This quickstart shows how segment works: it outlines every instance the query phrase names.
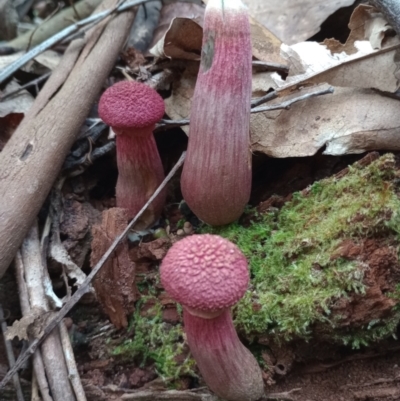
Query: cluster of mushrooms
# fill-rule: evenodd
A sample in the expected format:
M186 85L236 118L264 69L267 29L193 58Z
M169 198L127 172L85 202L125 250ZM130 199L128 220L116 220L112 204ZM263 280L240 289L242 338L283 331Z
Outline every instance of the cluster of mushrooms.
M246 9L240 0L209 0L205 11L201 62L191 109L188 149L181 180L182 193L189 207L202 220L211 225L223 225L233 222L241 215L250 197L251 183L251 155L249 145L252 62L250 28ZM160 270L162 284L173 299L182 304L184 311L184 325L188 344L206 384L220 397L232 401L255 401L263 397L264 389L261 371L255 358L240 341L235 330L230 309L244 294L248 287L249 275L246 258L234 244L216 235L191 235L179 241L171 247L163 261ZM117 159L119 174L116 189L117 206L128 210L130 217L134 217L164 179L164 172L153 134L154 126L164 115L164 101L158 93L144 84L133 81L122 81L108 88L100 98L99 113L104 122L111 126L116 136ZM164 206L166 195L164 190L150 206L139 224L141 228L149 226L157 220Z

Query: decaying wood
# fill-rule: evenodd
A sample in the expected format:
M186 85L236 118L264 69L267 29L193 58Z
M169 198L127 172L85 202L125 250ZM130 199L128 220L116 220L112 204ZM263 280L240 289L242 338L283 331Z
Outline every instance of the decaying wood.
M46 91L48 102L43 101L42 96L35 101L32 112L28 113L3 150L0 155L1 172L0 177L0 237L0 279L11 262L46 198L59 172L63 162L76 137L76 136L105 80L113 66L127 35L135 14L133 9L114 16L109 17L86 35L86 45L80 52L75 64L61 88ZM66 57L76 56L79 52L79 47L73 42ZM55 82L50 77L44 88L50 88ZM106 6L111 7L115 5L115 0L108 0ZM64 69L62 60L59 68Z
M105 264L94 280L93 285L100 303L114 325L119 329L128 325L128 316L133 312L136 299L135 272L135 266L129 257L128 243L125 241L118 246L112 256ZM101 224L95 225L92 230L93 235L91 259L91 266L95 266L117 236L123 232L128 222L128 215L126 209L118 208L112 208L103 212Z

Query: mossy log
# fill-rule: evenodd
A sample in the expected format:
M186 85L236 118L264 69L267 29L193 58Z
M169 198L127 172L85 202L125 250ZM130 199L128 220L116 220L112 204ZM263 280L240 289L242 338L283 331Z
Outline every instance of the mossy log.
M286 202L280 210L271 208L262 213L248 214L246 225L236 223L221 229L211 230L237 243L248 258L252 275L251 287L236 309L236 325L246 337L266 336L274 340L285 341L316 338L358 347L394 335L400 319L399 300L400 266L399 262L400 230L398 183L399 172L394 156L388 153L364 167L365 162L355 164L339 175L317 182L301 192L294 193L290 201Z

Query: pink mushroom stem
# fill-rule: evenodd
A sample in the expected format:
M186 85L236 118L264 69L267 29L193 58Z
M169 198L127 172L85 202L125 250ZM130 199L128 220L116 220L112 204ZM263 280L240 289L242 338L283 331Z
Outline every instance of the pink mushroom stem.
M133 217L144 205L164 178L164 169L158 156L158 149L152 132L155 125L140 129L136 129L134 134L127 134L122 130L115 128L116 137L118 176L116 187L116 199L118 207L125 208L131 211L130 215ZM155 221L161 214L165 201L165 190L160 196L156 198L147 214L147 221Z
M156 91L144 84L133 81L123 81L115 84L104 92L99 103L99 115L113 130L116 135L116 146L117 162L119 174L116 186L116 200L117 206L128 210L128 215L131 219L136 215L164 179L164 173L162 164L155 141L153 133L155 123L161 119L165 110L163 99ZM166 190L163 190L151 204L135 227L139 229L147 228L159 218L165 202Z
M205 382L219 397L231 401L255 401L263 397L264 389L261 371L255 358L240 341L233 325L230 309L244 294L248 286L249 276L246 258L236 246L227 240L215 235L193 235L174 244L165 257L160 268L162 284L171 297L182 304L184 309L184 326L189 346Z
M248 349L243 346L239 339L232 321L231 313L229 309L224 310L218 317L207 319L193 315L184 308L184 325L188 343L193 356L207 385L220 396L231 401L252 401L260 399L264 392L259 365Z
M182 193L191 210L203 221L212 225L221 225L230 223L240 217L250 196L251 184L251 158L249 133L252 73L252 55L249 18L245 7L240 0L208 0L204 19L202 57L191 108L188 149L181 180Z

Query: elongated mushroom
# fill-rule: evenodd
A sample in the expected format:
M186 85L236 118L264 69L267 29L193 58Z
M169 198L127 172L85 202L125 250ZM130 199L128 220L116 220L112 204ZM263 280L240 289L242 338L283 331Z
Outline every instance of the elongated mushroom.
M209 0L205 11L201 62L192 103L190 117L189 140L186 160L183 169L181 184L183 196L191 209L201 220L212 225L222 225L234 221L241 215L250 196L251 184L251 166L250 139L249 135L252 67L250 27L246 9L240 0Z
M133 81L122 81L108 88L100 98L99 107L99 114L102 120L112 128L116 135L116 144L117 162L119 174L116 186L116 202L118 207L129 209L129 218L134 217L164 179L164 173L162 164L155 141L153 133L155 123L161 119L165 110L164 101L156 91L144 84ZM146 211L141 220L135 227L146 228L156 221L162 211L165 201L166 193L165 189L155 200Z
M249 280L249 273L246 259L239 249L231 242L218 236L205 234L187 237L174 244L163 260L160 271L162 284L172 298L184 306L184 325L188 343L194 358L207 385L220 397L230 401L256 401L264 395L264 389L261 371L255 358L239 339L232 321L230 308L245 294Z

